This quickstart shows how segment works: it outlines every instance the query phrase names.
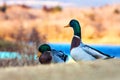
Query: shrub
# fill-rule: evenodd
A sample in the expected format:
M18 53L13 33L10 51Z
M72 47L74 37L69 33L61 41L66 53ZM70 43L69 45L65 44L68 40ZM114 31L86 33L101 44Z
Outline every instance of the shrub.
M5 13L7 9L7 5L5 3L4 5L0 7L0 11L4 12Z
M18 45L14 43L8 41L2 40L0 40L0 51L14 51L18 49Z
M43 6L43 10L47 12L57 12L62 11L62 7L61 6L57 6L49 8L47 6Z
M118 9L115 9L114 12L115 14L119 14L120 12Z

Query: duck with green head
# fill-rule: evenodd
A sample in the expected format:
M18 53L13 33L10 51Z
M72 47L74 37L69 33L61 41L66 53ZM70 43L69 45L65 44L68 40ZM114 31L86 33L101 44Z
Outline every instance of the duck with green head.
M71 44L70 53L72 57L75 61L80 60L90 60L103 59L114 58L104 53L89 46L84 44L83 42L82 44L81 31L81 27L78 21L74 19L72 19L67 26L64 27L72 27L74 32L74 36L73 36Z
M68 60L68 55L67 55L61 51L59 51L52 49L51 48L48 44L43 44L39 46L38 50L39 52L37 56L39 58L39 62L42 64L56 63L60 63L65 62Z

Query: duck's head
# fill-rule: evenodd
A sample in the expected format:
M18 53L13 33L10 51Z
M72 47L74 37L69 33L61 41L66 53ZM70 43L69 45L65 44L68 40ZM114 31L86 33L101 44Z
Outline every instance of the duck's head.
M64 26L65 28L68 27L72 27L74 31L74 35L79 36L81 39L81 28L79 23L76 19L72 19L69 23L68 25Z
M38 51L39 51L37 55L38 58L39 56L39 62L42 64L46 64L50 63L52 59L51 52L51 47L47 44L43 44L39 46Z
M46 51L51 51L51 47L47 44L43 44L39 46L38 49L39 52L44 53Z

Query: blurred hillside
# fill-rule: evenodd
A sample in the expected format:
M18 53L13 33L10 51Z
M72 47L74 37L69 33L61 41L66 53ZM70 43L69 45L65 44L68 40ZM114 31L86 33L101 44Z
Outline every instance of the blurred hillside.
M37 30L37 31L39 34L39 36L43 35L42 36L43 39L47 40L47 42L71 42L71 39L73 34L73 30L70 28L67 29L63 27L70 22L70 20L74 18L74 19L78 19L81 25L82 29L82 35L83 41L87 43L98 44L120 44L120 5L107 5L102 7L92 8L62 8L59 6L52 8L48 8L45 6L42 8L37 9L28 7L24 5L12 5L10 6L6 6L6 10L5 11L3 10L0 11L0 39L2 39L15 42L20 39L23 40L28 41L32 30ZM30 38L33 39L35 35L35 34ZM38 39L36 39L32 41L36 41Z

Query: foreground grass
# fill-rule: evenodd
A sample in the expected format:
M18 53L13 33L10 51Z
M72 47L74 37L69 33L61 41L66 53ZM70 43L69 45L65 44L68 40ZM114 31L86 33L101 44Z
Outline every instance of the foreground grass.
M32 66L26 67L28 66L22 67L15 67L1 68L0 71L0 80L63 80L61 79L68 80L120 80L120 61L115 59L112 59L108 60L101 60L85 62L70 63L56 64L44 65Z

